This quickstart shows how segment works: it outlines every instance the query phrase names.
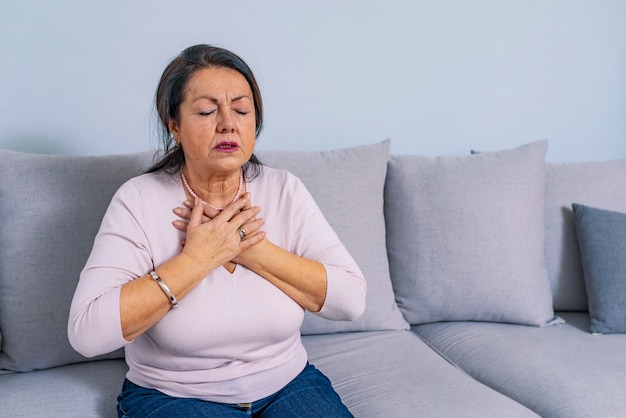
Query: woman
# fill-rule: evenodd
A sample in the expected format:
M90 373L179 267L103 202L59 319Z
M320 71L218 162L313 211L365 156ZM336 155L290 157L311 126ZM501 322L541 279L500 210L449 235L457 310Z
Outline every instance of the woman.
M85 356L96 356L124 347L129 370L118 398L118 415L134 417L218 416L311 417L351 416L325 376L308 362L299 332L305 309L332 320L354 320L364 310L365 282L359 268L334 233L302 183L290 173L261 166L253 152L262 124L262 99L252 72L238 56L221 48L198 44L183 51L163 72L156 94L156 106L164 133L164 156L145 174L128 181L117 191L104 217L89 258L79 280L71 308L68 332L73 347Z

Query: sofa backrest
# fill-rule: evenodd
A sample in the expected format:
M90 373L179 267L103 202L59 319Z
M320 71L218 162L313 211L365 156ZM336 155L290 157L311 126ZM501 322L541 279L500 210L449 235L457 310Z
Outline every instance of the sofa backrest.
M546 245L545 250L548 275L551 285L555 310L572 311L587 311L587 299L578 245L573 221L572 203L578 203L609 210L626 212L626 159L610 161L565 163L547 163L546 168L546 207L545 211L546 233Z
M364 314L355 321L329 321L307 312L301 330L303 335L356 331L406 330L408 326L396 304L391 282L386 248L383 203L385 181L389 156L390 140L379 143L329 151L313 152L258 152L265 165L288 170L300 178L309 190L330 224L360 267L367 282L366 308Z
M69 307L80 272L89 254L102 217L114 192L127 179L142 172L152 161L152 153L104 156L68 156L36 155L0 150L0 217L2 224L0 228L0 373L47 368L87 360L70 347L66 332ZM385 247L387 230L384 223L383 200L389 154L389 140L375 144L324 152L260 152L261 159L270 166L289 169L303 180L334 228L363 270L368 284L367 308L363 317L351 323L326 321L307 313L302 329L303 334L355 331L404 329L408 327L395 302ZM548 274L556 310L586 310L586 299L570 205L575 202L613 210L626 211L626 160L546 165L545 194L545 249ZM124 353L120 350L103 357L120 359ZM414 234L420 231L402 231L403 234Z
M152 152L112 156L71 156L37 155L0 150L0 218L2 222L0 233L0 372L42 369L87 360L72 349L67 338L67 323L70 304L79 275L89 254L103 215L113 194L124 181L142 172L152 161ZM325 152L263 152L258 154L267 165L288 169L301 178L335 230L360 266L368 282L367 308L362 317L353 322L327 321L307 313L302 329L303 334L312 334L353 331L407 329L408 325L395 304L385 247L385 235L383 213L383 193L389 150L389 140L375 144ZM123 352L118 350L104 358L122 358Z
M2 224L0 228L0 371L27 371L52 367L86 360L71 348L67 336L67 324L70 304L79 275L87 259L103 215L114 192L127 179L140 173L151 161L152 153L96 157L45 155L38 155L0 150L0 217ZM119 351L103 357L120 358L124 354Z

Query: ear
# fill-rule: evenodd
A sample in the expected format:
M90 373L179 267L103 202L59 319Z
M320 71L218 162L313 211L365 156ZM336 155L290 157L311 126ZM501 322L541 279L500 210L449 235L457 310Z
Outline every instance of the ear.
M168 124L168 128L171 134L176 138L178 137L179 131L177 122L173 119L170 119L169 123Z

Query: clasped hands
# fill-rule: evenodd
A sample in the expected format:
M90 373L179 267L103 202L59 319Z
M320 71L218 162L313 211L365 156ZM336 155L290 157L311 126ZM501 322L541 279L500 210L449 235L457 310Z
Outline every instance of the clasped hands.
M222 265L232 272L235 265L231 263L246 265L246 254L248 250L265 239L266 233L260 229L264 224L264 219L257 217L261 209L257 206L251 206L249 193L246 193L222 211L207 207L200 202L187 201L183 203L184 207L177 207L172 210L182 220L175 220L172 225L177 229L186 233L186 239L181 242L183 246L183 252L198 263L210 264L214 267ZM241 239L238 231L239 227L245 231L245 238Z

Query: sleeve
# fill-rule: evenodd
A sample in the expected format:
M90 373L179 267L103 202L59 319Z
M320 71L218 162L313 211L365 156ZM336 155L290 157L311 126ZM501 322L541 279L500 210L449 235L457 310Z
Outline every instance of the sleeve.
M122 334L120 318L120 292L122 285L144 274L152 269L152 258L147 238L141 225L142 213L141 196L137 187L130 181L122 186L114 196L104 216L90 255L82 272L72 301L68 323L68 334L69 340L74 349L86 357L91 357L107 353L122 347L127 343Z
M301 256L318 261L324 265L327 276L327 291L324 305L317 315L330 320L354 320L362 314L365 308L366 284L363 274L355 261L328 222L312 196L302 182L294 176L293 195L295 202L292 222L294 226L295 233L294 252Z

